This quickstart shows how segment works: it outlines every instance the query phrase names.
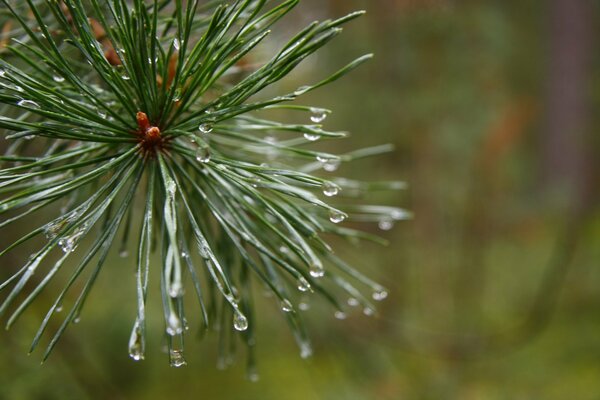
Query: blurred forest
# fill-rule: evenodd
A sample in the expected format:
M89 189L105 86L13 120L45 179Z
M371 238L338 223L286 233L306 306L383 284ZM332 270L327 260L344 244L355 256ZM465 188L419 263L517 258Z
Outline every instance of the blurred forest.
M46 364L39 366L40 354L26 355L29 343L47 308L40 300L10 332L0 332L0 399L145 399L190 398L255 400L474 399L600 399L600 213L599 206L600 102L600 3L587 0L510 1L488 0L303 0L291 18L280 23L276 38L282 41L311 21L340 15L360 8L369 13L345 28L344 34L282 84L281 92L318 80L359 55L374 51L375 59L340 82L311 94L301 102L334 109L327 127L351 131L352 139L326 145L339 152L380 143L395 143L396 153L341 167L342 174L373 180L405 180L410 187L399 193L376 193L370 201L394 204L414 211L415 218L384 232L371 227L393 243L386 248L335 243L338 252L391 290L375 317L366 317L357 309L344 321L333 319L333 311L316 301L306 315L316 351L312 359L302 360L283 319L267 301L259 306L258 353L260 381L246 380L243 354L229 370L216 369L216 335L188 342L188 367L171 369L158 336L152 333L145 362L135 363L127 355L127 343L135 309L134 275L130 260L114 256L105 267L78 324L70 328ZM151 291L151 333L162 329L158 297ZM25 253L3 258L0 278L8 277L3 268L25 258ZM45 292L46 300L54 297L59 283ZM0 237L3 248L11 238Z

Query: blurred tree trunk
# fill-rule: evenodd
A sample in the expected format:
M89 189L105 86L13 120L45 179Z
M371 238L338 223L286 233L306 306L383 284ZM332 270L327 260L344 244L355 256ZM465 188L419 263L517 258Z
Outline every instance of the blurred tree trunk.
M579 206L590 196L589 191L591 168L589 125L590 114L588 86L591 77L593 34L592 22L593 14L593 4L588 0L550 0L549 40L550 48L548 71L548 97L544 135L541 142L543 183L547 191L564 190L565 193L573 193L576 198L571 198L575 203L570 205Z

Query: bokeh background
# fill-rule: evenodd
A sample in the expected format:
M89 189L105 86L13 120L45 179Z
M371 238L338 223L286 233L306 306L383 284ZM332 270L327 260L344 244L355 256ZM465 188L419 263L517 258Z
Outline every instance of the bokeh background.
M276 37L281 41L312 20L339 16L356 9L368 9L368 14L345 28L345 33L282 84L282 92L323 77L359 55L374 51L375 59L345 79L315 93L302 102L335 109L326 126L352 132L352 139L334 144L339 151L383 143L394 143L396 153L342 167L342 173L367 179L399 179L408 182L410 188L398 193L374 193L372 200L412 209L415 219L397 225L391 232L378 232L391 241L390 247L336 245L339 252L390 289L390 296L370 319L355 309L345 321L336 320L329 309L316 302L307 314L315 349L314 357L303 361L276 306L265 301L259 310L258 351L260 381L247 381L243 356L229 370L216 369L216 334L204 340L188 339L187 368L171 369L158 337L150 338L149 353L143 363L135 363L127 356L127 341L135 311L132 261L115 256L107 263L79 324L70 328L46 364L40 366L40 354L25 355L32 337L46 309L40 300L10 332L0 332L0 399L165 399L190 398L256 400L471 399L600 399L600 222L598 205L600 101L600 3L587 0L508 1L492 0L303 0L292 16L280 24ZM153 333L161 331L160 307L155 298L151 302ZM24 255L2 259L3 267Z

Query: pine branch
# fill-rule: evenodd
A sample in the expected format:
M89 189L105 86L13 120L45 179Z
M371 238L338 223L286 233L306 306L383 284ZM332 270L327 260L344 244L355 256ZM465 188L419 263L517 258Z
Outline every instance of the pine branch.
M337 204L335 196L360 197L376 189L397 190L405 186L398 182L365 183L332 175L340 164L392 151L391 146L379 146L339 155L314 150L313 142L346 138L346 133L327 131L322 124L332 111L294 103L302 95L337 80L372 57L367 54L318 82L270 99L261 95L342 31L340 27L363 13L308 25L267 61L249 64L245 61L269 34L271 29L297 5L298 1L237 0L228 5L223 2L114 0L18 1L1 0L0 27L5 26L0 37L0 129L10 144L0 160L0 229L6 230L34 216L61 212L54 219L35 228L0 252L1 256L44 234L47 240L15 274L5 280L0 290L9 291L0 306L0 314L8 314L7 327L11 326L62 268L72 268L70 277L44 319L30 350L38 345L56 311L70 300L69 294L80 291L43 354L45 360L71 322L76 322L108 254L115 247L126 257L128 247L135 249L137 310L128 352L135 361L145 358L146 304L150 274L159 274L171 365L184 366L183 348L186 324L183 299L191 288L201 308L201 329L220 328L222 361L230 348L226 341L239 337L249 348L249 372L254 375L255 315L252 298L258 285L272 291L305 357L311 354L309 338L300 313L302 294L313 293L331 304L338 318L344 318L345 297L371 315L375 309L372 301L386 298L386 290L334 255L326 236L385 243L381 238L341 224L346 220L378 223L381 229L390 229L395 221L410 218L410 213L395 207ZM309 124L292 124L268 119L269 112L278 108L308 114ZM41 273L41 281L31 284L33 273ZM155 265L153 254L157 254L162 263Z

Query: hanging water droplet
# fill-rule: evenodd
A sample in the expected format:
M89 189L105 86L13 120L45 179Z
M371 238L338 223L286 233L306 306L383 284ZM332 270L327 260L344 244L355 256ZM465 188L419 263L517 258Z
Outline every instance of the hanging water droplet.
M347 316L345 312L339 310L334 313L334 316L336 319L343 320L347 318Z
M176 282L171 284L170 285L168 292L169 296L173 298L177 298L180 297L184 295L184 291L183 287L180 282Z
M300 354L301 358L306 359L312 356L313 354L312 346L307 342L302 342L300 345Z
M173 367L178 368L187 365L187 363L183 355L183 351L179 350L171 349L169 352L170 366Z
M36 109L38 109L40 108L39 104L33 101L29 100L21 99L17 104L18 106Z
M304 138L309 141L316 141L320 139L321 137L321 135L314 133L310 132L312 133L304 133Z
M176 51L179 51L180 49L180 42L178 38L174 38L173 42L173 46Z
M181 322L181 321L177 315L173 312L171 312L167 320L167 326L166 331L168 335L172 336L183 333L183 328Z
M363 310L364 315L369 316L373 316L375 314L375 310L373 308L369 307L365 307Z
M327 117L327 113L326 110L319 108L310 108L311 114L310 120L315 123L320 123L324 121Z
M307 300L303 300L298 304L298 308L302 311L306 311L310 309L310 304Z
M309 282L306 278L302 277L301 276L298 280L297 284L298 290L302 292L306 292L311 290L311 286Z
M236 330L239 331L244 331L248 329L248 322L247 317L243 314L237 308L234 313L233 321L233 325Z
M346 219L346 215L343 213L339 211L335 210L331 210L329 214L329 217L330 221L337 224L342 222Z
M196 153L196 160L202 163L206 163L210 162L211 158L210 149L206 146L201 146L197 148Z
M328 181L323 184L323 194L326 196L331 197L335 196L339 193L340 189L340 188L337 184Z
M129 256L129 252L128 251L124 249L119 252L119 256L122 258L125 258Z
M122 77L122 79L128 81L126 80L130 80L130 77L126 74L124 74L120 77Z
M58 305L58 307L57 305L54 311L57 313L58 313L62 312L63 308L63 306L62 305Z
M55 75L54 77L53 75L53 80L58 83L61 83L65 81L65 78L61 76Z
M80 323L81 322L81 318L79 317L77 317L73 319L73 323L76 324Z
M392 229L394 225L394 221L390 219L386 218L383 218L385 219L381 219L378 223L378 226L381 230L388 231Z
M321 154L323 155L319 155L315 158L322 164L323 169L328 172L332 172L336 171L339 167L341 163L341 159L339 157L327 155L328 154Z
M206 134L211 133L213 129L213 125L210 123L206 122L199 125L199 129L201 133Z
M260 380L260 376L258 372L254 369L256 368L252 368L252 370L249 370L247 374L247 378L252 382L257 382Z
M372 298L376 301L381 301L385 300L388 296L388 292L384 289L380 289L375 291L372 293Z
M139 361L144 359L144 347L141 330L137 321L136 321L130 337L128 349L129 355L134 361Z
M352 307L356 307L360 304L358 300L355 298L351 297L347 299L347 304Z
M322 264L320 263L313 263L310 268L309 272L312 277L315 278L320 278L324 276L325 275L325 271Z
M181 251L181 256L183 259L187 259L189 258L189 254L185 251Z
M285 299L281 301L281 310L287 313L295 311L294 310L293 306L289 300Z

